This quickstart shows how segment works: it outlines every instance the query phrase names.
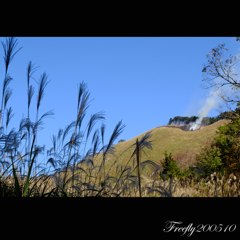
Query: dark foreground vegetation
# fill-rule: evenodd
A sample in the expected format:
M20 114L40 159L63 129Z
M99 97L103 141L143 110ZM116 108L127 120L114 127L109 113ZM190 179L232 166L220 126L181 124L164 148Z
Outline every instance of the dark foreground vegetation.
M21 120L18 133L12 130L8 133L7 128L12 116L12 109L6 107L12 92L8 85L12 79L8 73L9 64L19 49L14 53L17 42L14 38L8 38L4 44L5 77L3 83L0 122L0 156L1 160L0 191L0 197L113 197L143 197L147 196L158 197L187 196L191 197L202 196L239 196L240 172L239 151L240 127L240 118L235 116L239 112L238 108L228 116L232 122L218 128L220 134L203 148L202 152L196 156L197 162L196 166L191 166L181 170L171 154L166 152L162 162L162 168L153 160L140 161L145 148L152 149L150 132L146 133L141 139L137 139L132 146L132 154L129 158L127 164L122 166L114 152L114 143L122 132L125 126L119 121L113 131L108 143L104 144L105 126L103 122L100 129L96 129L91 140L89 138L96 121L104 121L104 112L99 112L92 115L85 129L82 131L82 123L89 105L89 94L86 83L81 82L79 86L76 119L64 129L59 129L58 134L53 136L53 147L47 151L48 163L55 169L51 172L37 163L44 148L37 145L37 133L45 118L54 114L51 110L39 117L38 111L43 98L45 88L48 83L46 72L41 75L38 88L36 122L31 121L29 111L34 90L30 80L35 69L30 60L27 68L28 104L28 117ZM106 167L106 160L111 155L114 159L110 167ZM92 143L92 148L85 152L86 144L88 140ZM22 143L25 147L25 152L19 151ZM101 161L95 161L101 152ZM148 166L149 171L142 171ZM3 122L4 113L7 119ZM123 145L124 140L118 141ZM69 136L71 129L73 133ZM42 170L37 172L41 166Z

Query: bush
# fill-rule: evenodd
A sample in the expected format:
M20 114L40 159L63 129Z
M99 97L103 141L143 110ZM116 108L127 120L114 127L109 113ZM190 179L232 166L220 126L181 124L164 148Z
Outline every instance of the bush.
M225 124L216 128L220 131L217 132L218 134L212 141L209 145L206 145L203 149L201 153L196 155L197 167L204 169L204 177L210 176L212 173L217 172L222 176L224 175L224 171L228 176L232 173L240 180L240 131L239 133L240 125L240 118L234 118L231 123Z
M219 172L222 177L223 172L222 163L220 156L221 156L221 152L220 149L215 146L214 142L212 142L210 146L205 146L201 153L197 154L196 157L196 162L197 160L196 166L199 168L204 170L204 172L201 176L206 177L215 172Z
M197 167L188 167L184 169L183 172L185 177L190 179L195 178L199 179L198 180L202 177L205 172L203 168Z
M216 147L217 147L222 150L221 151L221 156L223 167L227 174L235 173L234 174L239 180L240 176L240 131L239 133L240 125L240 119L238 118L234 118L236 119L232 119L232 122L223 126L218 127L219 133L217 134L219 135L214 138Z
M182 178L184 175L180 168L178 167L177 163L173 158L171 152L168 156L168 154L166 150L164 154L165 156L165 157L163 161L161 161L163 167L163 171L161 172L160 173L160 178L167 179L175 177L180 178Z

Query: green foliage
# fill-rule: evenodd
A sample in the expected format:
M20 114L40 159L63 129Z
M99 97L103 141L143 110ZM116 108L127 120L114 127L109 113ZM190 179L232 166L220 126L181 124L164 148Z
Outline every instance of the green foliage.
M223 166L223 167L226 171L228 174L235 173L233 174L239 178L240 168L240 119L238 118L234 118L231 123L218 127L219 132L218 136L214 137L216 147L217 147L222 150L221 151L221 155Z
M172 120L172 118L169 119L169 123L168 123L169 125L173 123L174 122L185 122L183 123L187 124L191 122L195 122L198 117L194 116L193 116L189 118L190 117L185 117L175 116Z
M203 175L204 173L204 169L199 167L188 167L184 169L183 172L184 176L189 179L196 178L196 176L199 180Z
M219 172L220 176L223 176L224 172L230 175L232 172L239 180L240 176L240 118L233 118L231 122L218 127L218 134L213 140L210 145L204 147L201 153L196 155L197 167L203 168L205 172L204 177L208 176L215 172Z
M196 159L197 163L196 166L199 168L204 169L204 174L201 175L204 177L206 177L215 172L219 172L221 175L221 177L223 173L222 162L220 157L221 155L221 151L215 145L214 147L214 143L211 143L210 149L208 146L204 147L203 151L199 154L196 155Z
M176 176L178 178L182 178L184 175L180 168L178 167L177 163L173 158L171 152L168 156L168 154L166 150L164 154L165 156L165 157L163 161L161 161L163 167L163 171L161 172L160 173L160 178L164 178L162 177L166 176L166 179L172 178Z
M227 112L223 112L225 113L220 113L218 116L214 117L204 117L202 121L203 124L205 125L209 125L222 119L229 119L229 113ZM185 122L183 123L188 124L194 122L199 118L195 116L189 117L183 117L177 116L173 118L170 118L168 124L171 125L174 121L175 123L180 122Z

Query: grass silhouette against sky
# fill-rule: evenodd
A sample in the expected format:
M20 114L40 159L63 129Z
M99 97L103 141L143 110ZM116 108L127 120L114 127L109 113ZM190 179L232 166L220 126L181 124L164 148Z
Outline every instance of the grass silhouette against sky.
M36 98L38 86L35 80L39 82L40 76L46 71L49 83L46 87L39 111L39 116L54 109L54 117L44 119L44 129L37 133L37 144L41 146L46 145L45 149L49 150L52 146L51 136L57 134L59 129L66 126L76 119L77 111L78 89L80 82L85 81L91 94L89 100L93 99L82 124L84 130L91 115L100 111L105 111L105 142L109 140L115 126L121 120L127 126L115 143L122 139L128 140L151 129L168 123L170 117L179 116L197 116L197 112L203 104L209 91L200 87L203 77L202 70L203 64L207 62L206 55L213 48L224 42L232 55L238 54L239 44L234 37L94 37L17 37L18 41L17 49L23 47L14 57L9 67L8 72L13 79L8 86L14 91L7 104L7 108L12 107L14 115L8 126L8 132L13 128L18 129L21 118L27 116L27 67L30 60L37 68L30 82L35 89L30 108L30 119L35 120L37 108L37 102ZM0 63L0 71L2 82L5 74L3 59ZM218 116L217 110L211 110L207 116ZM101 127L101 120L96 124L95 129ZM0 37L0 41L6 42L6 37ZM0 55L5 56L1 46ZM5 128L6 116L2 123ZM90 148L90 140L85 150ZM40 154L37 161L41 161Z

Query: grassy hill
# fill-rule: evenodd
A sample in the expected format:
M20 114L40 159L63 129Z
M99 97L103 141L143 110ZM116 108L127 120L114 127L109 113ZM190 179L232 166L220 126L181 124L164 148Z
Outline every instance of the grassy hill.
M160 161L164 159L164 153L166 149L168 153L172 153L173 157L177 162L179 167L182 169L189 166L193 166L195 162L195 155L200 152L201 148L216 135L216 131L218 126L222 125L229 121L224 119L207 126L205 126L202 130L192 131L184 131L178 126L167 126L157 127L147 131L152 133L152 137L148 140L152 141L152 149L144 148L146 155L142 152L141 158L141 162L148 160L152 160L156 163L161 166ZM118 161L114 166L121 165L125 167L135 148L130 146L136 143L136 139L140 140L147 132L145 132L127 141L118 143L119 144L114 145L115 149L115 156L109 154L106 160L106 173L113 164L116 159ZM100 153L94 157L94 165L99 166L102 160L102 153ZM110 172L112 176L117 167L112 167ZM132 158L127 166L133 167L133 160ZM136 167L136 160L134 165Z

